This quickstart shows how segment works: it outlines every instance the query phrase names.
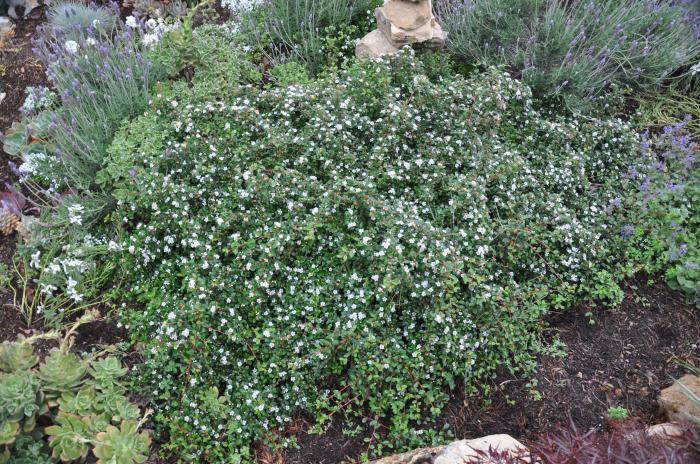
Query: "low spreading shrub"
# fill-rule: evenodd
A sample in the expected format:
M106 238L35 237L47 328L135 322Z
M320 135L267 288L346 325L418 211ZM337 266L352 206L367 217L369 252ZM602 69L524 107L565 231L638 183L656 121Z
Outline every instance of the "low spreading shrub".
M686 9L671 2L652 0L626 0L622 1L600 0L585 1L537 0L444 0L436 3L443 26L450 33L448 51L460 59L485 65L507 65L541 97L563 97L573 106L581 100L597 95L613 83L628 85L637 89L658 90L659 85L673 76L674 72L697 61L699 47L698 36Z
M469 390L498 366L521 374L533 368L541 317L550 306L563 307L594 293L616 295L614 276L624 272L624 227L636 211L619 207L621 198L637 187L627 175L628 167L640 159L638 137L624 121L563 117L533 109L528 88L495 68L473 78L431 81L411 54L389 61L359 63L335 75L308 84L268 89L242 85L224 101L194 101L188 89L163 90L150 110L123 128L111 147L109 164L98 177L113 190L118 206L110 218L127 231L115 260L129 278L127 297L142 303L122 315L135 340L144 345L146 358L139 377L158 406L157 421L170 433L168 447L188 462L250 462L250 444L256 440L283 443L282 432L298 409L312 413L321 427L336 413L358 418L375 431L376 440L402 447L431 440L424 428L446 403L446 389L463 377Z
M116 463L133 464L144 462L149 452L150 438L147 432L138 432L143 422L139 408L125 397L125 388L119 381L127 372L117 358L100 353L90 356L81 357L70 352L73 334L79 325L95 320L95 313L86 313L66 334L59 349L52 351L41 364L32 347L32 343L38 339L51 337L56 338L59 334L48 334L12 343L5 341L0 346L0 448L0 463L8 464L72 462L85 459L90 452L96 457L98 464Z

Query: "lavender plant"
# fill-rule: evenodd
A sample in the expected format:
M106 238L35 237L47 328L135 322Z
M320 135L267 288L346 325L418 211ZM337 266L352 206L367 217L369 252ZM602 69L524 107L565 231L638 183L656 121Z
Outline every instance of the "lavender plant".
M572 103L598 95L614 82L638 89L656 90L660 84L680 77L675 73L696 62L700 48L697 32L688 21L687 9L666 1L650 0L576 0L569 2L557 0L444 0L438 3L438 12L444 27L450 34L448 49L455 56L465 61L486 65L505 64L516 73L541 97L562 97Z
M283 56L304 63L315 75L330 61L335 62L338 57L329 57L326 45L329 37L350 35L343 41L353 42L367 32L373 23L373 9L381 4L381 0L272 0L268 3L263 31L273 39L271 46L273 59L279 60Z
M115 29L108 28L101 23L91 24L86 28L84 35L75 36L63 28L49 24L44 27L35 43L35 53L46 66L48 77L59 95L61 106L55 112L49 128L50 137L55 147L55 154L60 161L61 170L55 174L71 187L87 192L95 186L94 181L95 174L102 165L106 149L115 131L124 119L135 115L142 111L148 101L149 87L158 76L158 70L153 68L147 56L147 48L142 39L146 32L144 24L131 19L127 24L119 23Z

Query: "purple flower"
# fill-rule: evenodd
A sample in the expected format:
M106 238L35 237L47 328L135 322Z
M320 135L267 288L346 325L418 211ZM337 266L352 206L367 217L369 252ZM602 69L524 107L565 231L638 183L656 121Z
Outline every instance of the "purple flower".
M620 234L623 239L628 240L634 236L635 232L635 228L631 225L625 225L622 229Z

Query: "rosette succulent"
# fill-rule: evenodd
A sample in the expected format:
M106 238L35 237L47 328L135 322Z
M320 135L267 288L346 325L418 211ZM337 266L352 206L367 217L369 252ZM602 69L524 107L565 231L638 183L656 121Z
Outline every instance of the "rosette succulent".
M27 343L12 343L5 341L0 346L0 371L11 373L23 370L28 370L35 366L39 361L38 357L34 354L31 344Z
M46 428L46 432L50 437L50 445L52 449L52 457L59 458L63 461L70 461L83 458L87 455L88 451L89 436L88 427L86 421L75 415L70 414L60 413L56 419L57 424Z
M98 464L131 464L135 463L139 464L145 462L148 455L151 439L147 431L138 433L139 424L135 421L123 421L120 428L109 426L106 431L97 434L94 453L98 460Z
M44 402L44 397L40 389L40 382L33 373L24 371L11 374L7 374L0 377L0 444L8 444L13 443L17 435L21 432L30 432L35 428L37 416L47 412L47 408Z
M24 341L0 344L0 464L44 464L85 460L90 452L99 445L106 462L113 464L124 463L140 463L148 451L149 438L147 434L139 433L141 410L126 398L124 386L116 381L128 372L116 357L82 356L71 353L72 335L81 324L93 320L93 316L84 316L69 329L58 349L50 354L40 366L31 346L31 341L42 338L55 338L56 333L38 335ZM39 416L44 427L35 427Z
M63 393L58 400L58 403L60 410L66 413L81 415L81 416L88 415L94 412L101 412L101 408L97 401L96 395L96 391L94 387L84 387L76 393L68 392Z
M63 393L76 389L83 384L87 373L87 365L74 354L55 351L46 358L45 362L41 365L38 375L43 384L43 388L49 399L53 400ZM52 401L49 406L54 406Z
M117 379L123 376L127 373L127 369L123 367L118 359L112 356L110 356L101 360L95 361L91 364L90 373L94 379L97 386L101 389L111 389Z

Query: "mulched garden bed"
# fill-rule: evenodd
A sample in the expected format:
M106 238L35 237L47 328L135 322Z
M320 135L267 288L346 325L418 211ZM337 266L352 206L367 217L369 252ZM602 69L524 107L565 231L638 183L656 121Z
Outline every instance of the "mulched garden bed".
M700 364L700 311L686 302L682 296L659 281L650 283L648 277L639 276L625 283L625 298L620 308L613 310L593 310L594 325L586 314L591 309L584 306L568 312L551 316L549 337L556 335L566 344L568 355L564 358L542 357L536 375L542 400L533 399L523 380L501 376L492 383L496 389L488 396L491 406L484 406L484 398L466 397L457 390L440 419L440 425L448 423L458 439L479 437L490 434L505 433L527 441L559 424L566 424L571 420L582 430L603 426L608 406L621 406L627 408L631 415L648 424L663 422L656 401L659 391L687 372L682 363ZM339 424L334 424L327 434L321 436L299 433L300 449L286 451L284 463L289 464L331 464L352 461L368 448L362 437L345 437ZM508 400L514 401L516 405L510 406Z
M551 316L549 337L557 336L568 346L568 356L564 358L543 357L535 377L543 400L534 400L523 380L502 376L495 380L496 391L489 395L490 405L486 406L483 398L466 398L457 390L440 419L440 425L448 423L458 438L471 438L494 433L507 433L522 439L531 438L557 425L571 420L582 429L603 426L608 406L623 406L634 416L649 424L662 421L655 402L658 392L684 373L683 362L700 364L700 311L684 301L683 297L659 282L650 283L648 277L640 276L625 283L625 300L618 310L594 310L595 324L591 324L585 307ZM0 48L0 64L4 69L0 85L6 96L0 105L0 130L5 131L20 117L18 110L24 99L24 87L46 85L46 79L41 66L32 55L31 37L45 17L41 8L17 24L16 36ZM328 464L352 461L368 448L362 437L345 437L339 423L334 423L326 434L320 436L298 432L299 448L275 457L274 462L292 464ZM15 339L19 334L28 335L42 327L27 327L13 304L11 290L0 288L0 341ZM102 322L84 326L77 342L81 348L123 340L125 334L113 324ZM11 267L16 238L0 236L0 261ZM8 156L3 151L0 155L0 182L13 182L13 176L7 165ZM158 462L153 455L149 462ZM514 407L507 403L515 400Z

